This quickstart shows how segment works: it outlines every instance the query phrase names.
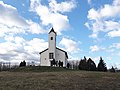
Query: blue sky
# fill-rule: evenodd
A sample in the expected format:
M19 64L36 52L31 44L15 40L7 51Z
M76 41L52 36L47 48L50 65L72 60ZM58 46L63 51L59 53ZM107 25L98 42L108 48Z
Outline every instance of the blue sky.
M79 60L85 56L88 58L91 57L96 63L96 65L99 61L100 56L102 56L106 63L108 67L114 66L120 68L120 0L0 0L0 55L0 60L3 62L19 62L24 59L28 61L29 62L34 61L39 62L39 57L40 57L38 53L48 47L48 33L53 26L54 29L57 33L57 47L59 47L67 51L69 56L69 60Z

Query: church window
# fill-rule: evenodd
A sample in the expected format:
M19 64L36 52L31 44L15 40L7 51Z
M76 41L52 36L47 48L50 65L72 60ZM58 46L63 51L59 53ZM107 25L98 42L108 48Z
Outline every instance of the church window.
M53 53L49 53L49 59L53 59Z
M53 37L51 37L51 40L53 40Z

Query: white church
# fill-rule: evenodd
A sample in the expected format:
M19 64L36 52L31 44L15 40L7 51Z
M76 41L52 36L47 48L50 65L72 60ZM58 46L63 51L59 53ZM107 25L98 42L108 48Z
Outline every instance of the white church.
M66 67L67 65L67 61L68 57L67 52L61 49L56 47L56 33L53 28L52 28L48 34L48 40L49 44L48 42L48 48L44 50L39 53L40 55L40 66L51 66L51 62L53 59L58 62L60 61L63 62L63 67Z

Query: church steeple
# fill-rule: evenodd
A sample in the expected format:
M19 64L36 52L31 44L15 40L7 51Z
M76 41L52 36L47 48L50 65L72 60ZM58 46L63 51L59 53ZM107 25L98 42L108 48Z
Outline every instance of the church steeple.
M52 28L49 33L48 42L49 40L49 46L48 44L49 52L49 59L53 59L54 58L55 60L55 56L56 46L56 33L53 28Z
M49 33L49 35L52 31L53 32L56 34L56 33L53 28L53 26Z

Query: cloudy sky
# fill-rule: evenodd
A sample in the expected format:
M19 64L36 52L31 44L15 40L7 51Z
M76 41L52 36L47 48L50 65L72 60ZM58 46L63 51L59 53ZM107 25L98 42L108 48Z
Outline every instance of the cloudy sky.
M102 56L106 63L108 67L115 66L119 67L120 69L120 0L0 0L0 61L5 62L11 61L12 62L19 62L23 60L40 62L39 61L39 57L40 59L39 52L40 52L48 47L48 33L53 26L54 29L57 33L57 47L59 47L67 51L69 56L70 61L71 60L79 60L84 57L82 56L91 57L96 63L96 65L99 61L99 57Z

